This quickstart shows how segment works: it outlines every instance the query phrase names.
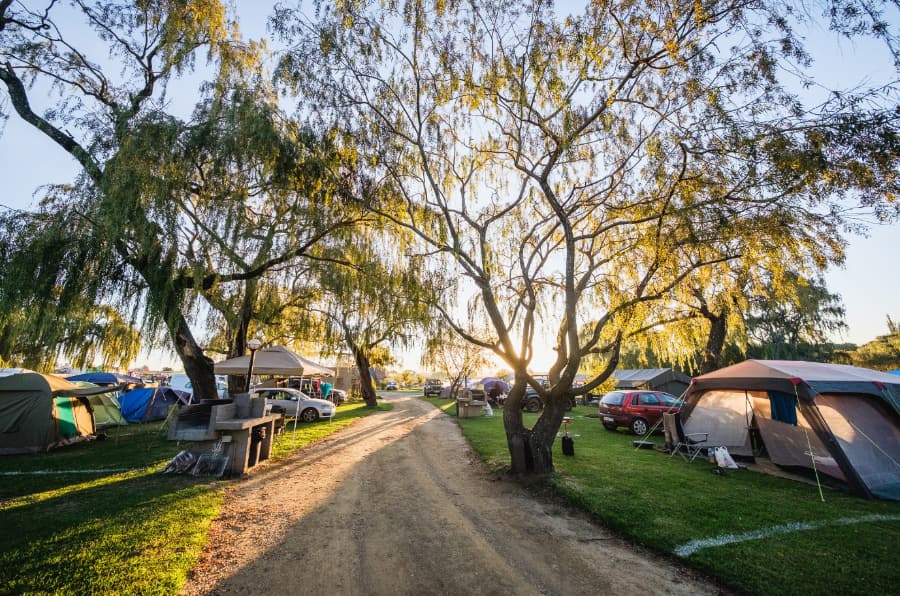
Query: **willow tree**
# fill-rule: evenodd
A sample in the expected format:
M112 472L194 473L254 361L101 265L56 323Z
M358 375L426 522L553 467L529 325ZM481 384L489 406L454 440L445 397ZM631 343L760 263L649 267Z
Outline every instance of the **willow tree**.
M514 381L503 415L513 472L552 470L552 446L570 398L597 387L614 369L623 336L666 322L664 304L694 273L742 256L735 218L775 217L782 211L840 218L836 199L843 188L866 177L874 194L895 184L896 157L849 160L837 149L849 127L893 135L851 105L810 111L778 81L782 64L802 70L808 59L789 27L792 17L781 3L709 2L592 2L581 14L561 16L546 2L433 3L413 0L402 5L356 2L319 6L315 22L296 14L278 15L285 34L298 44L283 62L283 74L316 98L317 106L351 128L387 196L402 192L409 209L375 209L417 235L423 249L453 261L456 273L469 279L477 299L476 312L490 327L490 335L469 335L450 307L445 308L446 323L471 342L493 351L514 371ZM528 373L536 342L549 337L555 351L547 389ZM524 425L520 408L527 384L543 396L546 408L531 429ZM607 362L598 375L580 387L572 387L581 362L588 354L601 354Z
M79 307L70 307L63 313L41 312L41 307L53 310L53 305L23 305L4 311L0 325L0 361L6 366L21 367L42 371L53 370L59 357L65 357L76 369L94 366L98 363L104 367L127 368L140 352L142 345L140 332L112 306L84 303ZM40 325L53 326L52 330L41 332Z
M792 293L785 296L785 289L772 284L768 285L765 292L751 300L751 309L747 314L746 321L749 337L762 357L774 359L802 360L806 359L827 360L827 356L822 353L829 343L829 336L836 332L845 330L847 326L844 320L845 312L840 296L830 292L822 279L809 279L793 274L795 282L788 290Z
M278 338L278 330L291 332L290 341L302 339L309 328L292 316L314 290L314 264L324 260L333 264L342 262L339 246L372 216L358 206L364 200L353 161L342 154L327 132L321 133L283 115L271 86L260 72L251 82L231 81L196 109L190 124L150 171L178 190L161 195L179 212L178 248L183 265L175 281L209 304L208 326L222 331L222 351L230 357L244 354L249 333L259 330L269 341ZM148 169L146 155L140 168Z
M67 294L47 272L48 265L66 261L70 217L64 213L31 212L11 210L0 214L0 357L7 365L22 366L38 370L52 370L58 356L66 357L76 367L92 366L96 360L107 366L127 367L141 349L140 333L131 323L130 317L110 304L96 304L82 295ZM23 258L22 246L27 247L28 258ZM82 274L90 276L90 267L85 267Z
M362 396L369 407L377 406L370 370L372 366L383 366L390 363L387 359L390 347L410 347L429 326L433 318L432 305L446 283L422 267L416 259L410 260L403 252L402 233L392 234L382 226L357 227L351 240L333 247L338 250L331 261L323 260L313 276L320 289L320 297L311 303L309 310L320 315L324 322L323 344L334 352L345 346L352 354L359 376ZM339 258L344 264L335 264Z
M156 117L165 101L162 93L168 81L190 68L199 49L206 48L212 56L223 57L231 35L223 4L214 0L199 2L166 2L133 4L120 2L74 3L73 9L89 26L74 34L54 19L64 9L52 1L39 10L8 2L0 3L0 55L4 64L0 71L11 105L19 117L75 159L82 169L80 189L58 194L42 206L49 211L68 211L71 217L58 240L61 246L69 242L63 261L51 261L40 255L22 255L22 261L36 261L43 269L39 278L15 280L33 287L32 296L51 296L47 289L63 287L60 308L65 309L77 295L100 300L112 281L128 277L126 270L134 271L138 280L127 279L128 291L139 292L142 285L151 295L148 312L153 322L164 322L174 346L201 397L216 395L210 360L204 356L182 311L184 294L171 290L172 256L160 241L168 231L153 221L144 205L133 199L141 191L129 181L115 176L108 168L120 149L133 141L136 127L143 131L144 142L155 135L159 144L167 141L165 120ZM43 99L46 92L57 98L41 113L32 106L35 99ZM87 48L97 40L103 53L92 58ZM80 48L75 38L86 45Z
M654 306L658 312L667 312L670 323L647 334L635 336L634 341L655 352L664 360L681 363L703 374L719 368L726 343L745 351L753 317L760 314L759 304L766 303L776 310L800 307L807 299L809 280L819 277L827 266L843 263L844 241L832 223L820 215L788 210L773 210L768 217L755 213L733 215L732 228L741 232L730 235L731 251L741 256L696 271L673 291L669 299ZM717 250L715 246L697 246L700 253Z
M326 137L284 117L262 67L262 48L237 38L221 2L125 2L74 3L73 9L86 25L74 33L63 28L74 20L55 20L62 8L52 1L44 11L0 3L0 52L6 65L0 72L12 106L20 117L75 158L83 169L75 184L56 186L40 206L40 212L57 223L41 233L41 242L22 242L6 257L19 276L4 278L0 298L5 308L13 309L21 299L37 303L59 298L53 309L37 308L37 314L63 314L85 302L118 306L153 339L162 327L201 398L216 396L212 362L189 325L207 309L217 310L229 323L229 353L242 353L259 279L291 265L325 235L356 221L351 209L335 203L352 178L333 163L338 157ZM207 80L197 92L200 100L192 115L173 113L165 87L191 69L197 58L210 60ZM46 316L35 318L35 329L52 336L57 330ZM40 114L31 104L47 92L51 107ZM92 41L104 49L104 55L91 57Z

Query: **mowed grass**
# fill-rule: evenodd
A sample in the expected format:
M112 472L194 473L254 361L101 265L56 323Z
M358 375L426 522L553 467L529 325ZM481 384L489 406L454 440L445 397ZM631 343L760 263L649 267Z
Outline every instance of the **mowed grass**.
M284 432L276 438L273 446L272 459L283 457L296 449L325 437L351 424L360 418L370 414L374 411L366 407L364 402L356 401L340 405L336 416L330 420L324 419L312 424L307 424L290 418L286 419ZM390 411L393 407L390 403L378 402L378 411Z
M582 406L575 409L569 431L575 441L575 457L562 456L560 440L554 444L555 471L548 483L568 499L591 512L606 525L634 542L672 556L675 549L694 540L758 531L793 523L823 524L819 529L783 533L723 546L702 548L684 560L737 591L758 594L899 594L900 579L900 503L867 500L824 488L825 502L821 502L815 486L746 470L727 470L725 477L711 473L715 466L699 458L692 463L652 450L636 449L631 445L636 436L604 430L598 419L585 416L594 409ZM492 469L508 468L509 458L501 415L495 410L493 417L457 419L464 433ZM839 525L844 520L875 515L894 519ZM452 405L428 399L446 411L455 411ZM665 440L660 433L651 439L660 447ZM533 424L538 415L525 414L526 424Z
M162 422L113 428L105 440L69 446L43 454L0 457L0 554L0 594L176 594L202 550L213 519L219 514L227 481L201 477L164 475L158 472L181 450L192 446L167 440ZM344 427L372 412L360 402L340 406L333 422L298 423L295 432L290 418L285 433L276 439L272 458L281 457ZM380 404L379 410L390 409L390 405Z
M427 397L423 396L420 398L431 403L445 412L453 416L456 416L456 399L443 398Z

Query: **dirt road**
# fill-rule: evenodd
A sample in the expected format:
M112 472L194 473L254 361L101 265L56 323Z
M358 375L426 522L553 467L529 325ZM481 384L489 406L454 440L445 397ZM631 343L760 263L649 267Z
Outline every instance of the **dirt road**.
M693 594L717 594L716 587L611 535L579 513L537 499L512 482L494 479L469 447L454 421L426 402L408 397L395 397L393 411L377 413L282 461L265 464L230 489L222 514L214 523L206 549L183 593L188 594Z

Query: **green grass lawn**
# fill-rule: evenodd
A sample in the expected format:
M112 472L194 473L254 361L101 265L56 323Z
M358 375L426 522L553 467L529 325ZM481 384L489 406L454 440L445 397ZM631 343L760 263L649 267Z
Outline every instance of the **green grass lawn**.
M714 466L701 458L689 463L653 450L637 450L631 445L636 436L604 430L598 419L585 416L594 409L576 407L570 429L575 441L575 457L562 456L559 440L554 445L555 472L548 482L568 499L593 513L604 524L639 544L669 554L694 540L753 532L793 523L821 524L817 529L780 533L729 545L703 548L684 558L692 565L738 591L760 594L897 594L900 583L900 502L870 501L825 488L824 504L815 486L744 470L729 470L724 477L711 473ZM465 435L492 469L504 469L509 461L502 420L496 409L493 417L458 419ZM842 520L875 515L890 519L840 525ZM451 400L427 399L451 414L455 409ZM532 424L538 415L525 414L526 424ZM653 439L658 446L664 443L661 434Z
M423 396L420 398L431 403L445 412L453 416L456 416L456 403L455 399L428 397L427 398Z
M166 440L162 422L113 428L105 440L79 444L42 454L0 457L0 555L0 594L72 594L85 593L176 594L202 549L212 520L218 515L227 483L216 479L165 475L158 473L173 456L190 445ZM334 432L371 412L360 402L341 405L334 420L298 425L295 433L290 418L285 433L277 438L272 450L275 459ZM381 410L390 409L391 405L379 404Z
M294 419L287 419L283 433L275 439L272 454L273 460L282 457L303 446L325 437L351 424L360 418L369 415L372 411L366 408L364 402L358 401L343 404L338 408L338 412L332 421L322 420L313 424L305 424L298 421L294 425ZM390 403L378 402L378 409L382 411L390 411L393 407Z

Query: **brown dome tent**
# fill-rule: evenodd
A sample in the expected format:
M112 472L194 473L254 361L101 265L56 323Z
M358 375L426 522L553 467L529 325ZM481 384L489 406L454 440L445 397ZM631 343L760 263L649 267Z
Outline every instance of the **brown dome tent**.
M900 378L894 375L852 366L795 361L749 360L693 379L680 415L686 433L709 433L707 444L726 447L733 455L753 457L764 450L773 463L786 468L806 468L846 483L853 493L900 501Z

